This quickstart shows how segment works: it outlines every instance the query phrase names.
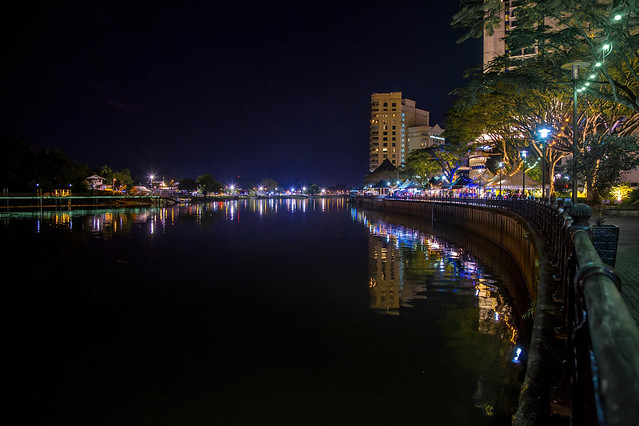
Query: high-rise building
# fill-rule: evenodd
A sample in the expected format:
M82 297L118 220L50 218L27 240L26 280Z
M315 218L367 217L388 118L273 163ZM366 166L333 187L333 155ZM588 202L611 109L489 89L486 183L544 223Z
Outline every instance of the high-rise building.
M408 153L416 149L421 149L444 144L446 140L442 137L443 129L437 124L434 126L415 126L407 128L407 141Z
M489 36L484 31L483 44L483 61L484 67L492 60L499 56L503 55L507 53L512 57L525 57L537 54L536 47L532 47L516 51L510 51L504 38L511 30L517 26L516 7L517 0L502 0L502 8L500 12L500 25L494 29L493 35Z
M402 92L392 92L390 93L375 93L371 95L371 109L369 155L369 171L374 171L386 158L397 167L403 165L411 148L408 143L408 132L411 127L424 126L429 128L429 112L416 108L415 101L402 98Z

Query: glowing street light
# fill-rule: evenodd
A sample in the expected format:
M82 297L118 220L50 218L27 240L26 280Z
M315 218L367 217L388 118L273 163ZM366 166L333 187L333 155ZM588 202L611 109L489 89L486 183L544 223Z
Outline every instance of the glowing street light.
M525 198L525 178L526 164L527 150L522 150L521 153L522 159L523 157L522 164L522 198Z
M541 138L543 147L542 154L542 201L545 196L545 177L546 159L547 139L552 130L544 127L537 128L537 133L539 133Z
M543 129L538 130L539 135L540 133L541 138L545 140L548 136L551 131L550 130L546 128L541 128Z

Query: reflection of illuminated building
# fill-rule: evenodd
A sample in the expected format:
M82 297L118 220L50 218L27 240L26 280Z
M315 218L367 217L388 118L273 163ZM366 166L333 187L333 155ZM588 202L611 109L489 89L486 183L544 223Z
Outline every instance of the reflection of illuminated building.
M398 314L400 304L401 278L401 254L394 244L372 236L369 236L369 274L370 308L387 312L393 314Z
M412 229L378 220L369 219L366 213L352 208L351 215L353 220L364 224L369 229L369 274L370 308L375 311L398 316L413 303L424 312L433 311L437 316L436 327L441 327L444 340L452 346L461 347L471 341L474 350L460 353L457 362L482 362L482 353L497 357L505 362L520 363L522 348L517 345L519 335L515 323L512 307L500 290L500 283L484 271L484 267L462 247L456 247L441 239ZM494 409L495 376L487 375L480 367L477 371L476 386L472 398L474 405L489 416L493 415ZM424 299L428 289L428 300L418 306L416 299Z
M350 212L353 220L363 223L369 229L369 271L370 309L398 315L400 308L411 307L410 302L418 298L425 298L426 287L423 283L425 278L430 275L437 275L429 285L434 292L453 292L461 296L475 297L477 302L478 316L477 332L494 335L515 344L518 336L511 307L499 291L496 282L484 273L480 264L462 248L455 247L431 235L426 235L416 230L384 222L380 220L372 221L362 212L354 209Z
M480 333L496 335L509 341L515 345L518 336L518 332L514 324L511 307L507 304L502 295L498 293L493 280L489 279L481 279L476 284L476 294L478 299L479 317L479 322L478 329Z
M400 307L411 307L410 303L415 299L425 298L426 289L423 282L410 280L405 277L405 264L415 261L404 256L402 250L409 250L414 247L419 247L416 251L428 262L428 256L421 246L420 234L416 231L399 227L381 222L369 223L364 215L358 217L357 212L352 212L354 219L362 221L368 226L370 234L369 243L369 288L370 300L369 305L371 309L391 315L398 315Z

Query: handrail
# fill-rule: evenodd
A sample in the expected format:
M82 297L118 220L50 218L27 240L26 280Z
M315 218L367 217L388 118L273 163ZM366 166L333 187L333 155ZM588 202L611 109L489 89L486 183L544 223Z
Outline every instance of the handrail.
M584 204L573 205L568 201L565 206L556 202L552 204L542 200L523 199L430 197L414 199L410 201L456 204L509 210L523 217L535 226L540 237L545 240L549 255L553 258L552 265L556 270L555 281L561 283L559 290L563 293L566 339L566 374L570 379L571 395L567 403L571 408L572 424L594 424L616 426L635 424L639 418L639 405L636 401L639 394L639 330L620 294L620 284L613 268L602 262L593 245L589 223L590 208Z
M637 399L639 392L639 330L620 294L617 284L618 279L610 267L602 263L592 244L590 237L584 230L578 230L573 235L578 267L574 282L574 289L579 298L576 302L579 310L575 312L575 328L585 321L588 326L589 338L580 343L578 333L573 338L576 349L581 352L591 350L592 357L580 357L576 360L590 362L595 398L594 407L599 424L612 425L624 425L635 424L639 418L639 405ZM583 378L573 372L573 379L577 389L583 384ZM581 370L583 366L576 365L575 372ZM577 413L578 416L587 416L587 413ZM579 343L586 344L579 350Z

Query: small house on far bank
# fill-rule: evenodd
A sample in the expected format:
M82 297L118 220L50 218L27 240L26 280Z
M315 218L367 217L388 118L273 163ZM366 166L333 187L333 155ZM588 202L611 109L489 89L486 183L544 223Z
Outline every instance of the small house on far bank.
M144 186L134 186L130 192L136 195L147 195L151 193L151 190L150 190Z
M102 177L97 175L92 175L86 178L85 179L85 183L87 184L87 188L90 190L103 190L104 188L104 182L105 178Z

